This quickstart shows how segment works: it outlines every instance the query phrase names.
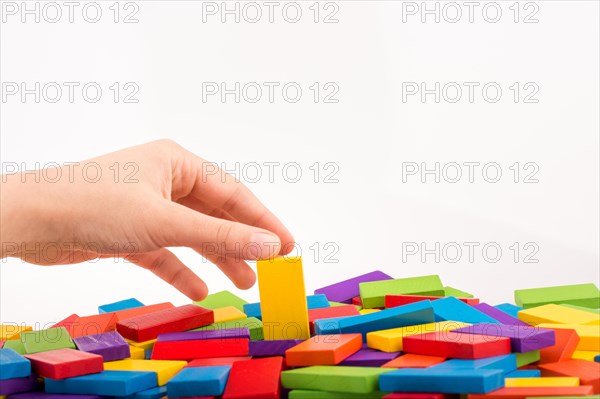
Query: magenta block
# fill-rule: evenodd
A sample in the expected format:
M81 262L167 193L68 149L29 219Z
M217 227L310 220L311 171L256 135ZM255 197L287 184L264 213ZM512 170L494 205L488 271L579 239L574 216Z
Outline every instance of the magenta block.
M454 330L453 332L485 335L497 337L509 337L512 351L521 353L540 349L551 346L555 344L555 334L553 330L540 328L529 326L521 326L507 325L488 323L482 323Z
M362 349L347 358L338 365L343 366L372 367L379 367L399 356L402 352L384 352L369 348L365 345Z
M85 336L74 338L73 340L79 350L86 352L97 354L103 356L105 362L123 359L130 357L130 350L129 346L122 336L115 331L105 333Z
M8 379L0 381L0 395L6 395L23 392L31 391L35 390L38 386L37 376L31 375L32 376L21 378L16 378Z
M393 279L392 277L380 271L375 271L346 280L324 287L315 290L314 294L325 294L329 301L345 303L351 303L352 298L360 295L359 287L359 283Z
M507 325L524 326L528 326L530 325L510 315L492 306L485 303L481 303L473 306L474 308L498 321L502 324Z
M159 335L157 339L158 342L178 341L195 340L225 339L233 339L237 338L241 339L246 338L250 339L250 330L246 327L241 328L231 328L227 329L205 330L168 333Z
M285 356L285 351L303 342L303 340L268 340L266 341L250 341L249 346L249 355L253 357L280 356Z

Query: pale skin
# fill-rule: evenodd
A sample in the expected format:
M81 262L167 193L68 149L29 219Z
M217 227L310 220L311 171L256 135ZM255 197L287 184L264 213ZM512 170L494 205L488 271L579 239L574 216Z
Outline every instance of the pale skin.
M95 258L121 257L152 272L193 300L203 299L209 293L205 282L166 247L189 247L216 265L240 290L254 286L256 276L245 260L266 259L289 253L293 249L294 239L284 225L239 181L170 140L161 140L115 152L82 162L76 167L62 166L59 180L54 182L56 174L48 174L51 178L35 180L35 176L16 174L2 176L0 195L0 241L2 245L1 258L14 257L39 265L74 264ZM90 178L82 178L82 171L86 164L94 162ZM123 169L125 164L132 165L115 179L115 163ZM102 170L102 177L97 181L96 170Z

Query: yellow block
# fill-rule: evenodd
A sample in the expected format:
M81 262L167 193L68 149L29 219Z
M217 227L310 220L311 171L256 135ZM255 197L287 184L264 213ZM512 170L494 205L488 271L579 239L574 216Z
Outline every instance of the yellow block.
M130 358L133 359L145 359L145 352L143 348L138 347L131 345L129 345L130 351Z
M403 337L408 336L433 332L444 332L468 326L470 325L462 322L450 321L445 321L441 322L431 323L376 331L367 333L367 347L387 352L397 352L402 350L402 345Z
M600 351L600 328L597 326L569 324L557 324L543 323L536 326L541 328L560 329L571 329L576 331L580 339L576 349L582 351Z
M104 363L104 370L111 370L136 371L154 371L157 375L158 385L163 386L176 374L188 364L184 361L160 360L149 360L127 359L123 360L113 361Z
M264 338L266 340L296 339L303 340L310 338L306 293L305 290L301 257L279 257L274 259L257 261L257 269Z
M577 324L600 325L600 315L593 313L554 304L549 304L540 306L519 311L518 316L519 319L531 325L536 325L542 323L569 324Z
M380 311L379 309L363 309L359 310L359 312L361 315L372 313L374 313Z
M0 340L10 340L19 339L21 332L32 331L32 326L26 326L14 324L0 324Z
M152 349L157 340L158 339L147 340L149 341L138 342L127 339L124 340L131 346L134 346L140 348L144 350L148 350Z
M572 356L572 359L578 359L583 360L594 361L595 357L600 354L600 352L594 351L587 351L575 350Z
M568 387L579 386L579 377L540 377L538 378L505 378L505 387Z
M234 320L242 319L247 318L247 315L235 307L233 306L228 306L220 308L214 309L213 308L214 318L215 323Z

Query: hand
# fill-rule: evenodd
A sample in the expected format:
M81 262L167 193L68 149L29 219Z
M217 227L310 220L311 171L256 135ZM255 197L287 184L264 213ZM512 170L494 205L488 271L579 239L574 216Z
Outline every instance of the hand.
M217 265L239 289L248 289L256 282L255 274L245 261L269 258L289 253L293 248L293 237L277 218L242 184L216 167L169 140L160 140L95 158L77 165L45 170L44 177L35 182L36 176L22 173L2 176L0 217L2 257L18 257L27 262L43 265L78 263L96 258L121 257L149 270L194 300L204 299L208 292L206 284L165 247L189 247Z

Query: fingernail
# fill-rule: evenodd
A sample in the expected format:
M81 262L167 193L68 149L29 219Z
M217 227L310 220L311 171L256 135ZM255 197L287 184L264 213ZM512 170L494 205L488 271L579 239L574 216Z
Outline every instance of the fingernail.
M279 238L272 234L262 232L258 232L252 234L251 240L248 247L248 251L249 259L255 260L260 259L267 258L279 252L280 242Z

